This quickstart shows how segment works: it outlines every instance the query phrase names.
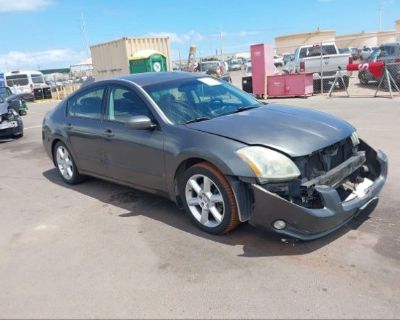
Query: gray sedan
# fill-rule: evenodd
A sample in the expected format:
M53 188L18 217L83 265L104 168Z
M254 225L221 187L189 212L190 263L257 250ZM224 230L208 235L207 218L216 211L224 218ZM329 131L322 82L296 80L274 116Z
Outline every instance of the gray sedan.
M69 184L81 183L87 176L93 176L165 196L184 208L197 226L209 233L218 234L229 232L245 221L281 234L307 240L315 239L335 230L363 211L370 213L377 203L377 196L385 183L387 172L387 158L383 152L374 150L358 137L356 130L345 121L323 113L280 105L266 105L228 83L204 75L178 72L140 74L96 82L81 89L62 102L45 116L43 124L43 144L64 181Z

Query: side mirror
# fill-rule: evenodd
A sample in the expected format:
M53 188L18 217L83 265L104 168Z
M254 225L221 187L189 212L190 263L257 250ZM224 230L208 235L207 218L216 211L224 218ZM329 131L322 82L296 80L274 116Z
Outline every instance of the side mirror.
M136 130L150 130L155 128L157 126L156 125L149 117L145 116L135 116L131 118L130 118L126 125L129 129Z

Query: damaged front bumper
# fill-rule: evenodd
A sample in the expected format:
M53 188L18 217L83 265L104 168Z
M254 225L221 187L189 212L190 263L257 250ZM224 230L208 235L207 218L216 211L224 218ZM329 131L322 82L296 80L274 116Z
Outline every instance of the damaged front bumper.
M381 151L376 152L365 144L365 164L371 168L372 173L369 178L370 183L360 192L353 192L353 194L345 199L339 193L337 187L337 182L332 181L340 175L353 170L360 164L358 159L353 159L349 164L341 166L338 170L332 170L332 172L310 183L315 183L314 187L314 191L321 200L322 206L318 208L312 208L298 204L283 198L275 193L269 191L261 185L256 184L252 184L254 200L254 207L249 222L256 226L266 227L280 234L304 240L311 240L319 238L328 234L338 229L348 222L363 211L376 206L378 199L378 195L386 182L388 167L388 163L387 156ZM282 221L284 222L279 229L273 224L277 221Z

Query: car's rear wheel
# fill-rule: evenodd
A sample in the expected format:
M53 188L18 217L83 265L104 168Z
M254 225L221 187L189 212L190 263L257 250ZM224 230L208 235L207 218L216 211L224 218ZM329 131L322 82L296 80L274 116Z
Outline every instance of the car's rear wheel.
M206 162L202 162L191 167L186 171L180 185L180 191L184 204L186 210L196 225L203 230L212 234L222 234L230 231L237 227L240 223L238 216L238 211L236 201L231 187L225 176L216 168L212 165Z
M53 154L54 162L62 179L67 183L73 185L81 182L84 180L84 176L80 175L70 152L63 142L57 142L57 144L55 145Z

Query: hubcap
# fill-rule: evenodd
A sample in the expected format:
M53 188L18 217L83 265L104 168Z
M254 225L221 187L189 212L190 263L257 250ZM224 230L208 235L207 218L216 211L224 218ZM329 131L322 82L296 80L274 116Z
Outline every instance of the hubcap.
M58 168L60 172L65 179L70 180L73 176L73 165L72 160L67 150L64 146L60 146L57 148L56 155L56 160Z
M216 227L222 222L225 211L224 201L221 193L216 184L208 177L204 175L194 175L186 182L185 193L186 201L193 216L203 225L209 227Z

